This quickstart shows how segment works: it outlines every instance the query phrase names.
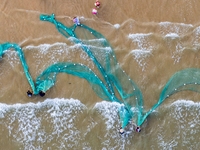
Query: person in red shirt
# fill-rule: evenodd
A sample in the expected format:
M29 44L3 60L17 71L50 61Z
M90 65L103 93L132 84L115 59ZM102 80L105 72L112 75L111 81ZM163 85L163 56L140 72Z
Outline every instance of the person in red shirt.
M97 0L96 1L94 4L98 9L100 6L100 2Z

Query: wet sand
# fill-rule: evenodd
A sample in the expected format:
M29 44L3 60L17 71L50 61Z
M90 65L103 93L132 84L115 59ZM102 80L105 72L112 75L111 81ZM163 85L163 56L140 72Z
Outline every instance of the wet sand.
M40 21L39 14L55 14L57 19L66 25L73 25L69 17L80 16L81 22L103 34L111 44L116 54L118 62L122 68L130 78L134 80L141 90L144 98L144 107L147 111L157 101L163 87L171 76L176 72L186 68L200 68L200 55L199 51L200 33L199 27L200 13L199 8L200 2L196 0L191 1L181 0L149 0L131 1L125 0L109 1L101 0L102 5L98 10L97 16L91 14L91 11L94 6L94 1L90 0L86 0L83 2L79 0L36 0L31 2L23 0L19 2L12 0L2 0L0 7L0 29L0 43L9 42L17 43L22 47L30 72L34 79L47 67L52 63L65 61L86 63L93 67L92 63L87 57L79 57L85 54L79 49L74 50L70 42L58 32L52 24ZM71 149L81 149L85 148L98 149L116 149L145 149L150 147L152 149L188 149L191 143L194 149L199 145L197 141L199 137L199 123L193 121L199 114L199 104L200 94L188 91L177 93L164 102L161 108L154 114L149 117L148 122L144 123L143 132L139 135L134 133L125 138L121 138L116 132L119 123L114 107L109 105L112 108L100 108L108 104L101 103L102 101L92 90L87 81L70 75L62 74L59 75L55 86L49 90L43 98L36 96L29 98L25 94L30 87L25 77L17 54L10 49L1 60L0 68L1 72L0 77L0 103L10 104L3 108L6 117L1 119L1 127L0 136L5 138L0 141L4 149L30 149L27 145L31 143L25 143L26 139L20 134L25 132L18 126L23 124L17 118L9 119L18 114L6 110L12 108L14 112L23 109L12 106L17 103L21 103L25 105L30 102L35 103L30 107L37 119L39 118L44 121L39 128L51 129L55 128L55 124L49 125L56 118L44 117L52 114L44 113L50 109L48 107L41 110L34 107L39 103L43 103L47 107L45 100L57 98L74 99L78 99L87 109L78 115L79 119L71 124L76 127L70 131L63 125L56 125L62 129L63 134L58 135L52 134L52 130L46 131L46 137L53 137L46 144L38 142L38 138L33 139L33 149L40 145L41 149L60 149L71 148L62 138L73 131L78 133L78 139L75 135L73 138L86 144L72 143ZM190 105L186 105L174 103L179 100L190 100L197 103ZM113 128L109 128L106 124L108 114L109 114L114 121ZM188 127L193 124L193 133L183 129L184 127ZM195 140L190 139L190 144L176 144L186 142L187 137L191 137ZM61 118L61 123L68 123L68 119ZM21 121L25 123L28 117L22 113L19 113L26 119ZM105 127L113 136L106 134ZM65 111L61 108L59 112L54 109L55 113ZM72 117L77 114L73 111L70 116ZM102 105L99 109L95 107L97 104ZM63 143L65 147L60 147L59 143ZM42 45L48 44L43 50ZM36 135L42 132L36 130ZM104 116L103 110L108 113ZM167 108L173 103L172 108ZM65 106L69 103L61 103ZM30 123L31 128L35 125ZM79 123L83 124L81 129ZM12 130L5 127L10 126ZM107 111L111 109L113 113ZM175 126L170 128L171 124ZM116 138L119 138L118 144Z

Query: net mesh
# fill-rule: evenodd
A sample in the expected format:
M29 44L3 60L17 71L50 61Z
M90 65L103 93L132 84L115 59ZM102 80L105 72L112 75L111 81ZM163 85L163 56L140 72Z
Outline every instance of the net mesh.
M120 103L119 114L122 127L123 129L131 121L129 120L134 120L138 126L141 126L150 113L156 109L161 103L171 95L177 92L184 90L190 90L200 92L199 84L200 84L200 69L186 69L176 73L172 76L164 87L160 95L158 102L148 111L144 113L143 106L143 98L142 94L140 90L133 80L123 71L118 62L114 52L111 46L104 36L98 32L85 25L81 24L79 25L75 24L70 27L68 27L56 20L54 14L50 15L45 15L40 15L40 20L49 22L53 23L58 31L64 36L76 44L80 44L81 48L89 57L93 62L99 72L97 76L90 68L85 65L78 63L68 62L56 63L51 65L47 68L37 77L35 83L33 80L28 70L28 67L22 50L17 44L13 43L4 43L0 45L0 56L2 57L6 50L13 49L17 51L19 57L23 67L27 80L32 88L33 94L37 94L41 91L45 93L49 89L55 84L57 75L60 73L65 73L73 75L87 80L97 95L104 100Z
M134 115L133 111L131 109L134 105L139 109L138 113L143 112L142 108L143 104L143 100L141 92L137 86L127 75L120 67L118 63L114 52L111 46L104 36L98 32L85 25L81 24L78 27L75 23L72 27L67 27L63 24L55 19L54 13L51 15L41 15L40 20L49 22L53 23L59 32L67 38L71 37L70 38L75 44L80 44L82 49L91 59L95 65L98 69L103 80L97 83L103 83L105 89L102 91L108 91L108 94L106 93L99 92L99 88L94 88L94 84L92 86L94 90L101 98L106 96L106 99L103 100L110 100L108 101L123 103L124 110L120 108L121 116L122 127L125 127L129 121ZM80 34L81 28L83 31ZM119 94L120 97L115 96ZM78 36L82 33L81 37ZM137 116L141 117L141 114ZM84 38L83 36L84 31ZM97 79L100 80L100 78Z

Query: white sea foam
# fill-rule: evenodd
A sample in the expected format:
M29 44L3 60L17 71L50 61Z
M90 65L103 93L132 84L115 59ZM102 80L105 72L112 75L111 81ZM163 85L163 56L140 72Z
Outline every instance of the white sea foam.
M193 25L191 24L180 23L166 22L160 22L159 25L164 26L174 25L188 27L193 27Z
M167 40L167 44L168 42L169 49L173 51L172 54L172 58L174 59L174 63L178 63L180 61L182 52L183 52L185 48L183 44L180 39L180 36L176 33L168 33L170 34L166 34L165 37ZM171 45L171 40L176 40L175 43L176 41L176 45L175 47Z
M152 35L152 33L146 33L148 34L144 33L135 33L133 34L129 34L128 37L129 39L133 39L135 41L136 40L137 42L137 39L142 39L146 37L148 37Z
M84 44L85 44L90 48L96 49L97 53L99 50L102 50L107 53L112 51L111 47L105 47L103 44L102 46L103 42L107 41L103 38L99 38L101 39L95 39L83 40Z
M23 149L42 149L43 145L51 145L52 141L57 140L58 144L54 145L56 149L68 148L72 148L73 146L77 145L80 140L80 130L76 128L75 124L80 115L85 111L86 107L80 101L72 99L68 100L64 99L48 99L43 102L22 104L16 104L10 105L4 104L0 104L0 116L1 122L9 132L9 136L18 142L23 145Z
M135 49L133 50L131 50L130 55L131 53L134 57L134 58L139 65L141 68L142 66L142 71L144 71L146 67L147 64L146 59L148 57L152 54L151 52L147 50Z
M93 119L91 121L90 117L86 118L82 118L81 116L83 113L87 113L87 107L78 100L70 99L48 99L43 102L22 104L17 104L9 105L0 103L0 122L3 127L4 125L4 130L8 130L9 137L13 140L23 146L22 149L45 149L45 147L53 147L56 149L76 149L77 146L83 148L91 149L91 144L84 140L85 138L97 124ZM128 139L132 133L132 130L128 131L125 135L121 136L118 132L120 126L118 114L118 108L121 104L108 102L102 101L104 102L97 103L92 110L96 110L100 114L102 118L102 122L106 121L105 122L107 131L104 136L100 138L102 147L107 149L111 147L118 149L124 149L125 146L131 144L131 140ZM79 129L76 125L81 123L81 119L86 121L90 125L82 127L83 129Z
M98 124L101 120L98 120L98 123L89 117L84 119L80 116L88 111L87 107L78 100L70 99L57 99L48 99L43 102L22 104L6 105L8 104L0 104L0 122L4 130L8 130L9 137L22 145L21 149L43 149L46 147L52 146L56 149L75 149L78 147L92 149L90 144L85 138ZM156 135L154 136L154 145L158 144L159 148L171 149L177 146L177 144L181 142L186 147L191 146L190 143L193 142L192 148L196 148L198 144L194 137L198 135L199 131L199 111L200 103L191 101L182 100L178 100L167 107L167 113L164 120L160 120L159 122L167 122L161 125L156 126ZM98 139L101 143L101 146L105 149L113 148L114 149L124 149L132 144L132 139L135 135L132 126L129 127L124 135L121 135L117 132L120 126L120 122L118 114L118 109L121 105L117 103L103 101L96 104L93 109L98 112L102 119L101 123L105 123L106 128L101 130L106 130L105 134L98 135ZM88 121L88 126L84 126L85 130L77 128L77 124L81 124L81 119ZM177 132L172 132L174 136L169 138L166 136L170 130L170 123ZM147 134L145 136L147 139L152 137ZM93 117L99 117L98 115Z
M114 26L116 29L120 28L120 24L114 24Z
M98 103L94 106L94 110L95 109L100 112L102 116L103 115L105 120L106 120L107 130L109 130L115 128L114 124L115 124L117 120L120 121L117 119L119 119L118 115L118 111L120 104L116 103L112 103L104 101L99 103Z
M177 105L176 106L180 105L191 106L193 106L200 107L200 102L196 102L189 100L178 100L174 102L169 106Z
M124 135L120 135L118 132L121 125L120 123L118 111L121 104L113 102L109 102L103 101L104 102L97 103L94 107L94 109L98 111L99 114L103 116L103 121L105 122L107 131L105 135L104 134L104 139L102 139L102 147L103 145L105 149L109 149L109 147L112 147L114 149L118 149L122 150L126 148L125 147L131 144L131 138L134 136L133 125L130 125L127 130L126 130ZM111 142L114 141L114 143ZM108 139L110 140L107 140Z
M50 50L48 49L54 45L57 45L59 43L56 43L52 44L41 44L36 46L32 45L29 45L23 48L29 50L35 49L39 49L45 53L46 53L47 50Z
M192 43L192 48L190 49L198 50L199 50L200 46L200 32L199 27L196 27L194 30L194 26L190 24L178 23L165 22L161 22L159 23L158 24L158 29L156 34L160 34L163 39L167 41L168 47L168 48L171 52L172 56L171 56L174 61L174 63L178 63L180 61L182 54L182 53L186 48L188 51L188 47L190 48L190 45L187 44L182 37L183 37L191 33L191 30L193 30L193 35L191 37L192 41L189 43ZM156 50L157 47L156 47L155 43L151 42L153 33L136 33L134 34L129 34L128 37L134 44L135 45L137 50L139 49L145 51L149 51ZM144 70L145 63L146 63L144 58L142 62L140 59L141 59L142 55L140 55L141 57L134 57L139 64L142 68Z
M145 34L141 33L137 33L135 34L130 34L128 35L128 39L131 39L133 43L135 43L137 47L137 49L143 51L147 51L151 52L152 51L154 47L152 43L150 41L150 35L151 37L152 33Z
M179 38L179 35L175 33L168 33L170 34L166 34L165 37L168 38L174 39Z
M194 28L194 26L190 24L178 23L165 22L161 22L157 25L159 25L159 33L163 36L168 40L177 40L172 43L176 42L177 44L174 46L175 45L171 44L171 41L167 41L168 43L169 49L174 52L172 52L172 58L174 59L174 63L178 63L180 61L183 50L185 50L185 47L184 42L182 42L180 37L183 36L187 35L190 31L190 30ZM197 40L194 40L194 45L197 45Z
M200 26L199 26L193 30L194 34L194 39L193 37L192 43L194 47L195 50L199 50L200 46Z
M20 64L20 60L18 54L15 50L7 50L6 52L7 56L7 60L5 61L9 62L9 63L13 68L17 65Z
M200 118L199 116L200 112L200 103L198 102L194 102L190 100L178 100L166 107L167 109L167 114L165 114L165 120L161 121L165 124L161 125L157 125L157 137L155 140L158 144L160 149L172 149L176 147L179 143L179 148L184 149L198 149L199 147L199 141L200 121L199 122ZM168 134L172 135L170 137L165 135L170 135Z
M50 44L42 44L35 46L31 45L23 48L25 49L23 50L33 50L35 49L40 51L41 55L40 53L40 55L35 56L37 58L43 57L41 54L44 54L46 58L47 57L52 58L50 59L54 62L56 62L59 60L54 56L61 56L67 52L68 52L67 50L69 46L65 43L61 43L57 42L58 43Z
M189 30L193 28L193 25L191 24L178 23L166 22L161 22L158 24L160 27L160 32L163 36L164 35L172 33L175 33L179 35L185 35Z
M155 49L155 46L152 45L154 44L150 42L150 35L151 37L152 33L145 34L141 33L138 33L134 34L130 34L128 35L128 39L131 39L133 43L135 43L137 47L138 48L134 49L130 52L134 57L134 59L138 62L139 66L141 66L143 71L145 70L146 66L146 58L152 54L153 49Z
M69 62L73 62L76 57L77 52L81 52L80 58L87 61L91 64L91 61L87 55L82 49L81 51L81 44L78 44L68 45L65 43L61 43L57 42L59 43L49 44L43 44L36 46L31 45L24 48L26 50L33 50L31 51L38 50L39 52L40 53L35 53L33 52L32 56L34 59L34 64L35 70L37 70L37 74L41 73L42 71L48 67L49 67L49 64L53 64L59 62L63 62L67 60ZM43 58L45 58L45 62L44 60Z

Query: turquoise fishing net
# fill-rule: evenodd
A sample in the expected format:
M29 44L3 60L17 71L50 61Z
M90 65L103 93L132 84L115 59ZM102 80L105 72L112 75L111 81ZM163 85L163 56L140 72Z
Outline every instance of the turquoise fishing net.
M180 71L174 74L168 81L161 92L158 102L147 112L143 116L139 123L143 123L148 116L150 114L159 106L160 106L162 102L172 95L178 92L188 90L195 92L200 92L200 69L194 68L189 68Z
M143 100L141 92L137 86L125 73L120 67L113 50L109 43L103 35L87 26L82 24L80 26L74 25L70 27L66 27L65 25L60 22L56 20L54 15L41 15L40 20L49 22L53 23L59 32L67 38L69 38L76 44L80 44L82 49L89 57L93 62L99 71L101 76L98 80L101 78L105 89L102 91L108 91L108 93L99 92L99 88L94 88L92 84L94 90L99 96L105 100L110 100L108 101L123 103L127 109L123 110L126 111L127 116L133 116L133 111L131 111L132 106L136 106L142 113ZM80 39L78 35L77 28L84 30L85 35L91 39ZM122 126L124 127L128 124L123 122L128 122L130 117L123 117L125 121L122 122ZM115 96L118 94L120 97ZM91 42L94 41L94 43Z
M0 45L0 56L2 57L6 50L13 49L17 51L19 57L23 67L24 72L34 94L39 94L41 91L45 93L48 90L55 85L57 76L60 73L65 73L82 78L87 80L96 94L101 98L108 101L120 103L119 112L120 120L123 129L131 121L129 120L134 120L138 126L141 126L147 117L165 100L170 96L180 91L186 90L190 90L200 92L199 84L200 84L200 69L186 69L176 73L172 76L164 87L160 95L158 102L148 111L144 113L143 106L143 98L142 93L138 87L135 83L122 69L117 61L114 51L109 43L104 36L100 33L83 24L75 25L68 27L56 20L54 14L51 15L40 15L40 20L49 22L55 25L56 29L64 36L75 44L79 44L81 48L88 56L93 62L96 68L97 68L98 74L93 71L92 69L87 66L80 63L66 62L62 62L53 64L48 67L37 77L35 81L31 77L22 49L18 45L14 43L4 43Z
M4 43L0 45L0 55L1 59L2 57L6 51L10 49L14 49L17 53L20 59L22 66L24 70L25 75L31 87L35 94L37 94L40 92L38 91L37 91L35 87L34 82L32 79L31 75L30 75L28 66L25 59L24 54L20 46L14 43L12 43L6 42L8 43Z

